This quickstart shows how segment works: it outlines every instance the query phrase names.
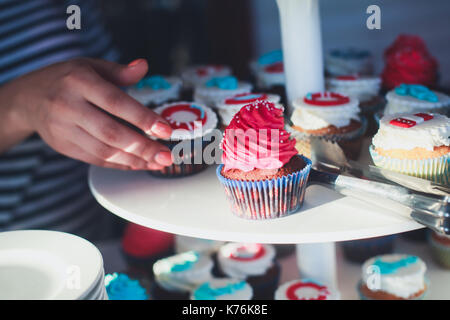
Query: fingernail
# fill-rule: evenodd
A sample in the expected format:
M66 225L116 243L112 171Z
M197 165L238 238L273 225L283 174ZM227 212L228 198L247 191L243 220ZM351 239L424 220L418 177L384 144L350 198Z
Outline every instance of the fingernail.
M168 166L172 164L173 163L171 153L167 151L161 151L163 152L159 152L155 157L155 161L159 164L164 166Z
M148 165L148 169L153 170L161 170L165 167L163 166L161 166L153 163Z
M155 135L161 138L168 138L170 137L172 133L172 129L168 124L158 121L151 127L150 132L147 132L147 134L151 135Z
M140 58L135 60L134 60L128 64L128 67L133 67L139 64L145 60Z

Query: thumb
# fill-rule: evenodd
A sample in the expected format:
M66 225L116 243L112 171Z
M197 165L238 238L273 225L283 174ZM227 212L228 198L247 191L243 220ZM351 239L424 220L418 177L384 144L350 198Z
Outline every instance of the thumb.
M95 59L90 59L89 61L94 69L104 78L118 86L128 86L132 85L136 83L140 80L147 74L148 70L148 62L144 59L137 59L128 64L127 66L108 61Z

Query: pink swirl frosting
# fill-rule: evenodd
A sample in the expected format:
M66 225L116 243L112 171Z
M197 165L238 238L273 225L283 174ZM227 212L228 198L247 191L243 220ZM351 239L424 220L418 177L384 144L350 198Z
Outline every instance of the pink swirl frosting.
M284 130L284 125L283 110L276 107L274 103L259 100L251 104L244 106L234 117L225 131L222 146L223 151L222 162L224 165L224 170L237 169L247 172L256 169L278 169L290 161L290 159L298 153L295 147L296 141L290 138L290 134Z

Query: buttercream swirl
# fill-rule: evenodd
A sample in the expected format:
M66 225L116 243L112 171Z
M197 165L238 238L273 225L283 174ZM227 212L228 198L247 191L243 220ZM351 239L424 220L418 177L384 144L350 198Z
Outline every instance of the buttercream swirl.
M306 102L310 100L298 99L293 102L295 109L291 117L291 120L294 125L307 130L315 130L328 127L332 125L340 128L349 125L352 119L359 121L360 119L359 114L358 100L353 97L349 98L347 103L341 103L337 99L334 106L332 105L333 99L327 97L334 93L320 93L324 98L318 101L328 102L331 104L326 106L314 105Z
M295 147L295 139L291 139L289 133L284 130L283 110L276 107L274 103L263 101L258 101L243 107L235 116L225 131L222 146L223 151L222 160L225 171L232 169L238 169L247 172L256 169L279 169L298 153Z
M121 273L113 273L105 276L105 285L109 300L147 300L148 296L145 288L141 286L138 280L129 279L128 275Z
M432 119L418 123L411 127L401 127L391 124L392 120L405 117L409 119L420 118L409 113L403 113L405 114L386 115L380 121L380 127L377 133L372 140L373 147L387 150L394 149L411 150L415 148L423 148L430 151L434 151L434 147L446 146L450 145L450 119L443 115L435 114L432 115Z

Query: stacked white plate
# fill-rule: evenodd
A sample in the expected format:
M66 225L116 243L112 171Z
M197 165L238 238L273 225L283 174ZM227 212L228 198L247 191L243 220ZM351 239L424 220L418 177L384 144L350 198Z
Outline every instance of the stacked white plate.
M41 231L32 230L28 231L16 231L0 233L0 300L32 299L43 300L53 299L58 300L107 300L108 298L105 290L103 260L99 250L91 243L79 237L66 233L51 231Z

